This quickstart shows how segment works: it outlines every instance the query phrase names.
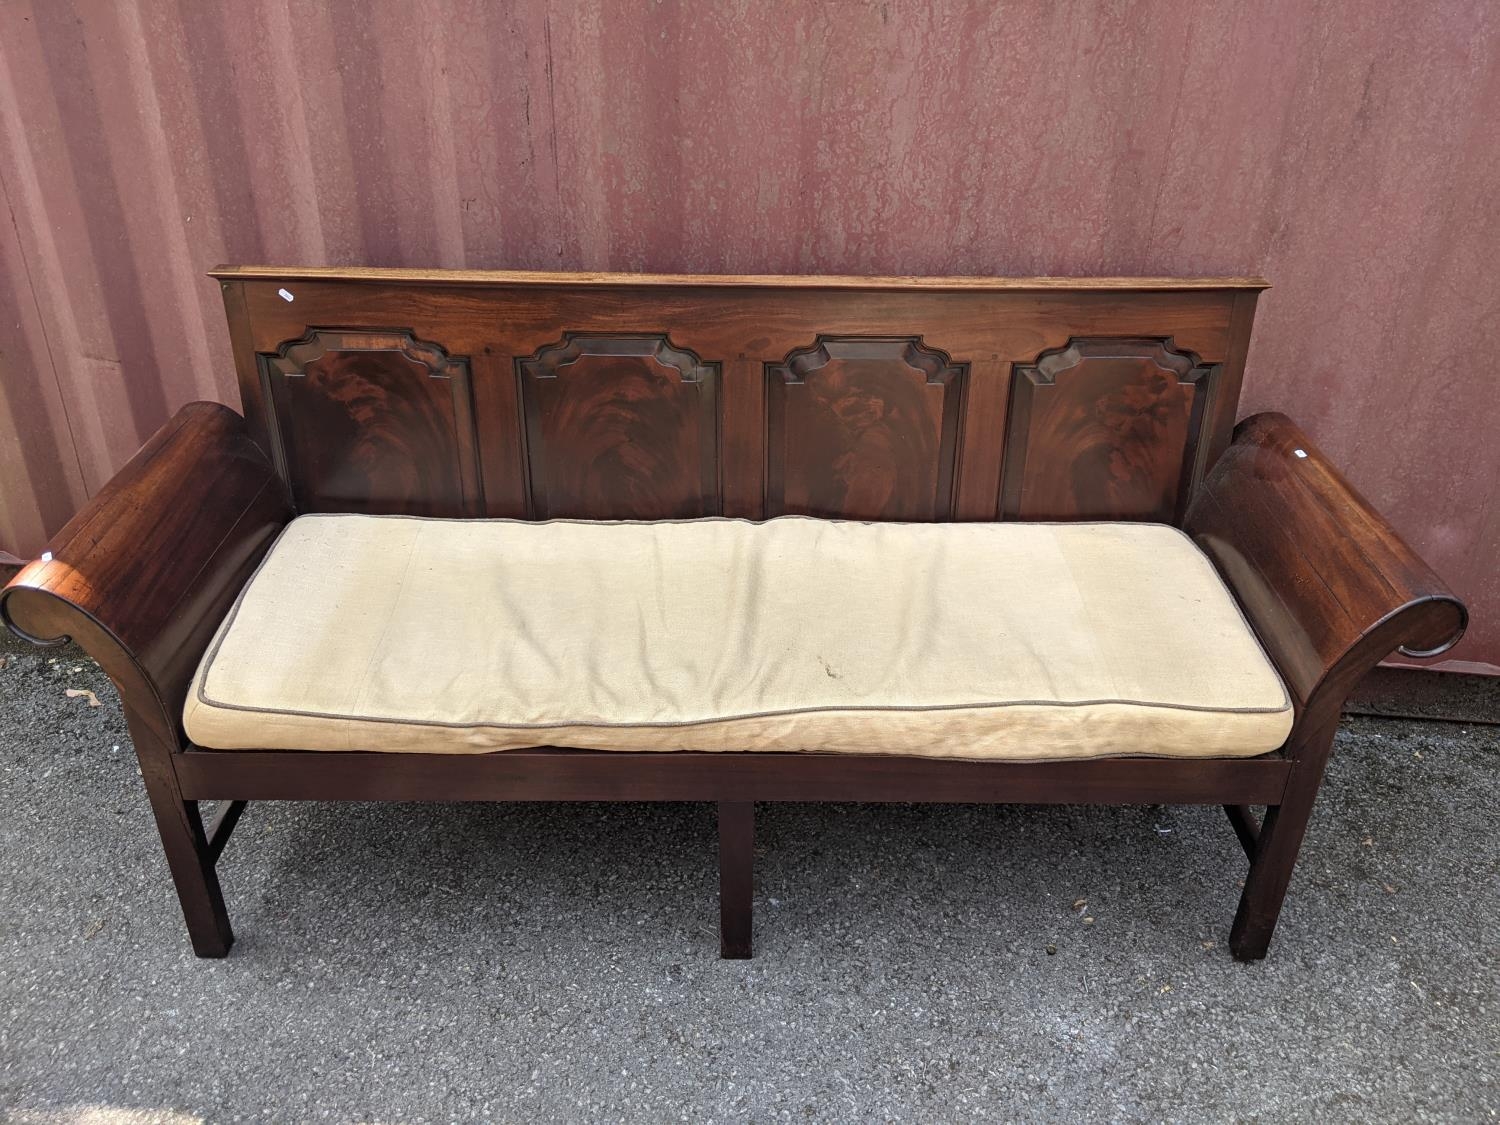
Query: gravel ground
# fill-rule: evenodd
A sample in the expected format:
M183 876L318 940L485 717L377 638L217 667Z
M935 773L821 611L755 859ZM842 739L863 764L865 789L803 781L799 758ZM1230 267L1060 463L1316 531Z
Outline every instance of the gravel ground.
M1236 965L1225 947L1244 861L1219 809L761 805L755 960L717 960L713 818L708 805L251 805L220 865L239 943L221 963L192 958L112 689L97 668L71 650L40 653L1 641L0 668L0 1114L13 1121L927 1120L931 1119L1493 1121L1500 1111L1496 820L1500 728L1371 719L1347 722L1269 960Z

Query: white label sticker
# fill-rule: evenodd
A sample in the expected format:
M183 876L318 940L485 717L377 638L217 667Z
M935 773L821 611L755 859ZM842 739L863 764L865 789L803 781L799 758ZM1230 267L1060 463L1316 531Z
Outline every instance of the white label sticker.
M1308 455L1305 450L1299 448L1294 450L1294 455L1300 459L1305 459Z
M287 302L292 302L294 298L293 294L285 288L280 288L278 291L278 295Z

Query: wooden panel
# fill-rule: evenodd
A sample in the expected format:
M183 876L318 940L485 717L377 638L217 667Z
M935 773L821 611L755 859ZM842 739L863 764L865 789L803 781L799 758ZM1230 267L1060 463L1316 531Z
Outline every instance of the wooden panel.
M303 338L285 343L277 354L259 357L268 410L272 458L291 488L298 511L349 511L458 517L484 515L483 495L476 464L472 398L467 360L450 356L438 345L417 340L409 330L309 330Z
M524 413L530 502L534 518L686 518L721 514L717 395L720 367L672 345L664 334L599 336L565 333L562 340L516 362Z
M1064 347L1044 352L1033 363L1014 366L1001 495L1001 518L1033 520L1119 519L1179 523L1194 482L1202 473L1204 409L1216 369L1202 364L1194 354L1177 350L1168 339L1130 338L1075 338Z
M802 514L836 518L927 521L952 519L960 414L967 368L915 337L819 337L814 345L791 352L782 363L766 365L767 451L766 515Z

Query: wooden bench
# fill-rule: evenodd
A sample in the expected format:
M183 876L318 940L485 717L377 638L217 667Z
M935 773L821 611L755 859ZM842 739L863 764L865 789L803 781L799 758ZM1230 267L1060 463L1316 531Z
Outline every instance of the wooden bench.
M220 269L244 415L207 402L183 407L0 594L0 617L36 644L80 643L116 683L196 953L223 957L233 941L215 864L248 800L660 800L718 802L723 956L750 956L754 803L763 800L1222 804L1250 862L1229 945L1240 960L1266 955L1348 691L1385 655L1435 656L1462 635L1466 609L1287 417L1264 413L1234 424L1259 280L696 277L260 268ZM205 825L199 802L222 802Z

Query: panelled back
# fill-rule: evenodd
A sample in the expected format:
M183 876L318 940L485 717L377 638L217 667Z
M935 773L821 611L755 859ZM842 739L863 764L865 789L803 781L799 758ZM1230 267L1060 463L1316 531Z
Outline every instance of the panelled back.
M533 518L650 519L726 515L757 519L792 513L865 520L1123 519L1180 522L1194 487L1229 442L1259 280L1253 279L938 279L738 278L239 267L220 269L247 421L288 483L299 510Z

